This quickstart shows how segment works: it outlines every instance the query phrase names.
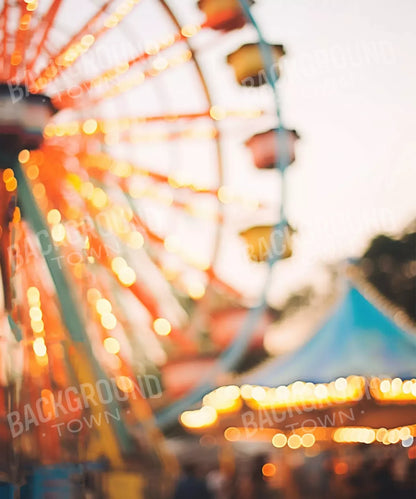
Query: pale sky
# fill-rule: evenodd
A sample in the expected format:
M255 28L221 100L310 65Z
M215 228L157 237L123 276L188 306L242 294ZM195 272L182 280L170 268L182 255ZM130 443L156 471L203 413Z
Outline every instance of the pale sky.
M296 128L301 136L297 151L297 160L291 169L288 180L289 192L288 206L289 220L299 229L294 255L291 259L276 265L271 297L273 301L312 278L320 263L358 255L364 250L370 238L377 233L400 231L416 214L416 169L415 165L416 149L416 33L414 26L416 15L416 2L409 0L394 1L390 0L259 0L254 12L268 41L285 44L287 55L284 62L280 89L284 122L287 126ZM270 180L271 172L264 175Z
M416 214L414 157L416 153L416 55L416 2L411 0L258 0L253 10L267 41L285 44L286 51L279 88L284 124L302 135L297 148L297 159L288 172L288 216L290 223L298 229L292 258L275 266L270 300L275 304L300 286L319 278L321 264L359 255L374 234L400 231ZM273 119L259 121L222 123L225 183L239 195L264 202L270 208L257 211L241 208L241 204L226 207L226 220L218 265L222 277L254 298L259 294L265 275L265 266L250 263L237 232L251 225L277 222L279 181L276 171L256 171L242 142L250 136L273 125ZM93 109L81 109L84 117L140 115L203 110L206 106L194 68L189 64L163 73L136 89ZM254 31L248 27L220 37L212 31L200 33L191 40L204 73L214 103L229 109L254 108L272 110L270 89L243 89L234 80L232 69L224 62L227 55L244 43L257 40ZM114 65L152 42L175 31L159 4L153 0L142 0L135 10L114 32L106 34L99 43L68 72L69 77L77 72L81 80ZM110 146L108 152L163 173L180 172L200 184L216 184L215 151L209 140ZM153 207L159 200L141 201L142 213L153 227L179 236L185 253L207 255L215 229L212 224L168 208ZM102 2L66 1L54 33L56 40L63 40L89 17ZM170 4L183 24L201 22L203 18L192 0L170 0ZM186 47L181 45L170 50L178 52Z

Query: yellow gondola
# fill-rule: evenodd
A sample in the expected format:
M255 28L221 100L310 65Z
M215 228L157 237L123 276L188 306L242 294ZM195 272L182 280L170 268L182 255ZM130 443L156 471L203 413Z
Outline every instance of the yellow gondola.
M292 236L295 231L289 224L283 227L272 225L253 226L252 227L238 233L245 240L249 257L253 262L264 262L271 257L278 257L281 259L289 258L292 254Z
M233 67L236 79L239 84L243 86L254 87L259 87L267 82L264 67L264 60L260 49L260 45L256 43L244 44L238 49L227 56L227 63ZM286 54L283 45L270 45L273 56L274 68L277 75L279 74L278 65L280 58Z

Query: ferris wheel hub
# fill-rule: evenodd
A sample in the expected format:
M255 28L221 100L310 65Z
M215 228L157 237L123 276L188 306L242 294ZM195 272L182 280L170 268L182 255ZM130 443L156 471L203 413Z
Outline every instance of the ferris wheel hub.
M45 126L56 111L48 96L40 94L31 94L26 87L22 85L14 85L3 83L0 86L0 146L3 152L11 153L15 154L22 149L34 149L38 148L43 139L42 133Z

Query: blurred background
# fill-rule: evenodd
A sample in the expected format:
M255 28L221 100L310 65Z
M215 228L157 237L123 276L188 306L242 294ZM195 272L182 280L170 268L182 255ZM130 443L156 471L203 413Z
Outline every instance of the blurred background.
M414 152L415 65L414 2L306 0L0 0L0 266L1 272L0 351L0 498L108 497L181 498L230 498L414 497L416 490L416 217Z

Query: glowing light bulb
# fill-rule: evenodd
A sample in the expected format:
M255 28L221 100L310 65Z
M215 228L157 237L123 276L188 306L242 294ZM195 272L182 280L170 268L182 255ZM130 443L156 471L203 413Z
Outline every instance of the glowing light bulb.
M44 329L44 322L41 320L37 321L33 320L31 322L31 327L34 333L42 333L42 332Z
M118 256L114 258L113 259L111 263L111 267L114 273L118 274L119 273L125 268L127 267L127 263L125 259L122 257Z
M240 436L240 431L238 428L234 427L228 427L224 432L224 437L227 441L234 442L239 440Z
M103 298L99 298L96 302L96 309L99 314L102 315L106 313L110 313L112 310L112 306L110 302L107 299Z
M388 393L386 392L390 391L390 381L388 380L383 380L380 384L380 391L383 393Z
M129 377L125 376L117 376L116 380L116 384L118 388L122 391L126 393L131 393L134 389L134 385L132 381Z
M301 439L301 443L303 447L308 448L312 447L314 445L315 441L315 437L313 434L310 433L304 434Z
M276 473L276 468L274 464L272 463L265 463L262 468L262 474L267 478L273 477Z
M104 328L108 330L112 330L116 327L117 323L117 320L115 316L111 313L106 313L101 316L101 323Z
M182 27L181 32L181 33L183 36L188 38L194 36L200 29L201 28L197 25L186 25Z
M18 157L19 162L23 164L27 163L29 161L30 157L30 153L27 149L23 149L19 154Z
M81 42L80 42L83 48L88 48L94 43L95 39L95 37L91 34L87 34L82 37Z
M97 131L98 125L97 121L94 119L88 119L83 123L82 128L83 132L88 135L94 134Z
M52 225L59 224L61 221L61 215L58 209L53 209L49 211L47 215L47 221Z
M260 386L255 386L257 387L253 388L251 395L253 399L257 401L258 402L265 400L266 396L266 392L264 388Z
M162 71L168 67L168 62L166 58L162 57L157 57L159 58L155 59L152 65L154 69L158 71Z
M40 357L42 357L46 355L47 351L47 349L43 338L36 338L33 343L33 349L36 355Z
M5 183L6 190L9 192L14 192L17 188L17 182L16 178L12 177Z
M32 320L35 321L40 321L42 318L42 311L37 307L31 307L29 311L29 314Z
M288 438L288 442L287 443L290 449L298 449L302 444L301 436L294 434Z
M32 286L27 289L27 297L30 304L33 305L39 302L40 298L40 294L38 289L36 287Z
M105 338L103 343L105 350L109 353L113 354L117 354L120 350L120 345L117 339L113 337L108 337L106 338Z
M107 203L108 199L106 193L100 188L94 188L92 193L91 200L92 204L97 208L100 209L105 207Z
M224 203L222 204L227 204L232 202L233 200L233 196L231 191L229 187L224 185L218 189L218 191L217 196L220 202Z
M136 280L136 275L133 269L129 267L125 267L118 273L118 277L121 283L125 286L131 286Z
M321 384L316 386L314 391L317 398L322 399L327 397L328 393L327 387Z
M189 295L192 299L196 300L200 299L204 296L205 292L205 287L202 282L198 281L196 281L188 284L187 289Z
M210 116L215 120L221 120L225 118L227 114L225 110L219 106L215 105L210 108Z
M163 318L157 318L153 323L153 327L156 333L162 336L166 336L170 334L172 329L170 323L167 319Z
M89 303L94 304L101 298L101 294L99 290L95 288L89 288L87 292L87 299Z
M66 235L66 231L64 225L60 223L58 223L52 227L51 232L52 237L55 242L61 242L65 239Z
M345 378L338 378L335 382L335 387L337 391L342 391L346 390L347 386L347 382Z
M127 240L129 246L135 249L139 249L143 247L144 243L144 239L141 233L137 231L133 231L129 233Z
M179 251L180 247L180 242L177 236L173 235L168 235L164 240L164 246L167 251L173 253Z
M273 436L272 441L273 446L277 448L281 448L285 446L287 442L287 437L282 433L277 433L277 434Z

